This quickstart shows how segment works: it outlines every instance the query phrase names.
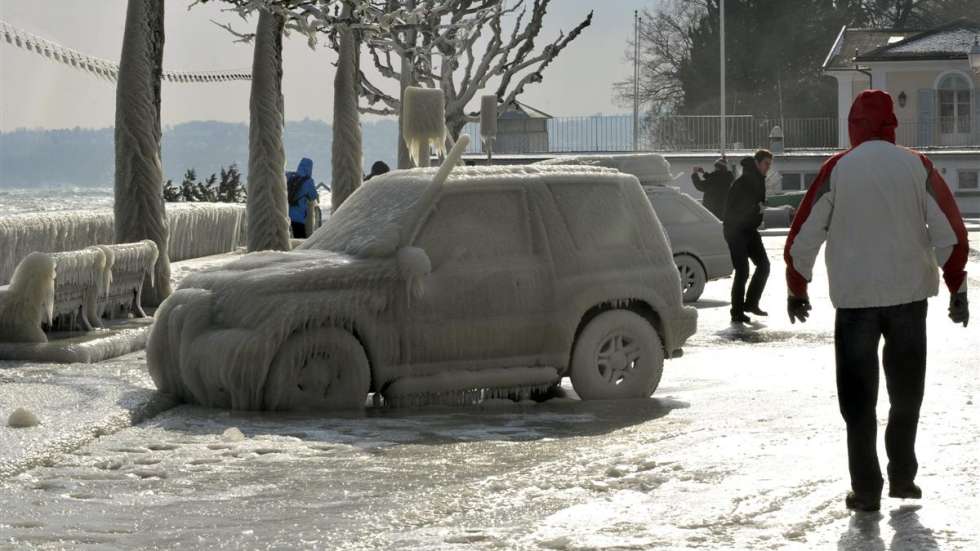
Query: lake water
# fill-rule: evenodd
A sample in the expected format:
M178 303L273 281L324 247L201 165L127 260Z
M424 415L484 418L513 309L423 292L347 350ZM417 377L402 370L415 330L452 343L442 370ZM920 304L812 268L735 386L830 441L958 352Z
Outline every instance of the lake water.
M66 211L74 211L112 208L113 202L113 190L111 186L101 187L82 187L66 185L40 185L32 188L0 188L0 216L37 212Z

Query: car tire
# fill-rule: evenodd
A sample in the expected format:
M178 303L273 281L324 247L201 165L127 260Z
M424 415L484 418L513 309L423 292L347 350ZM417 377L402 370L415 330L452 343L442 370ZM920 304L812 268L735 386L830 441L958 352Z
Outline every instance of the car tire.
M590 321L576 339L571 360L570 378L574 389L581 399L588 400L648 398L659 384L663 372L664 352L661 340L653 326L639 314L626 310L612 310L600 314Z
M362 345L351 333L337 328L320 328L297 333L289 337L280 349L270 368L265 391L265 407L271 410L311 410L348 409L364 407L370 387L371 378L369 361Z
M698 300L703 293L707 278L704 267L695 257L687 254L680 254L673 257L680 276L682 295L684 302L693 302Z

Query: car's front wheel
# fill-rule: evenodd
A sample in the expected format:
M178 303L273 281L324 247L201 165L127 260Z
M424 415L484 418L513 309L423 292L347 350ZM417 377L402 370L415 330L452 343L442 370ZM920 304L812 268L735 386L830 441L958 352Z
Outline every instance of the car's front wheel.
M664 360L663 346L657 332L647 320L635 312L624 310L612 310L600 314L590 321L577 338L572 355L570 378L576 393L584 400L648 398L657 387L662 376Z
M358 408L364 406L370 386L370 368L368 359L362 344L350 333L338 328L318 328L297 333L286 339L270 369L265 390L265 407L272 410L313 410Z
M704 269L700 262L692 256L687 254L679 254L673 257L679 273L681 283L682 295L684 302L693 302L698 300L703 293L707 277Z

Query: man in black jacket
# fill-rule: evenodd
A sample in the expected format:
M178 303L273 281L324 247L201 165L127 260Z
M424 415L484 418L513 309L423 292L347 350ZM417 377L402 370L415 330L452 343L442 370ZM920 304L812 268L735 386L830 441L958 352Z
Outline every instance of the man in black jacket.
M763 149L741 160L742 174L733 184L727 198L724 215L724 235L729 247L735 271L732 288L731 315L732 323L747 323L751 321L745 314L749 312L761 316L768 314L760 308L759 303L769 275L770 264L758 230L763 220L763 210L766 199L765 177L773 163L773 154ZM756 267L746 295L745 285L749 275L749 259Z
M703 193L702 205L720 220L724 221L724 212L728 194L734 177L728 167L724 158L720 158L714 163L715 171L706 174L701 167L694 167L691 176L692 182L695 188Z

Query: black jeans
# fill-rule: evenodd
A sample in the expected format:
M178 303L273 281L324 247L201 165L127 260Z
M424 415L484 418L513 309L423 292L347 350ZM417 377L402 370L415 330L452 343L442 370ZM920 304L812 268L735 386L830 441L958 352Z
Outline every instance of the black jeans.
M731 257L735 270L733 281L731 297L731 312L733 316L743 314L746 307L751 308L758 308L770 271L770 263L762 242L761 236L756 228L748 229L726 228L724 234L730 250ZM745 286L749 276L749 259L756 267L746 294Z
M889 480L893 483L906 483L914 480L918 468L914 447L920 408L923 396L926 365L926 324L927 302L923 301L888 307L847 309L837 309L835 329L836 373L840 410L847 427L848 459L852 490L860 494L880 495L883 483L876 447L877 416L875 411L879 384L879 368L878 347L880 340L884 337L883 364L890 407L885 437Z
M305 223L299 223L291 221L291 232L293 238L301 239L307 237L306 232L306 227Z

